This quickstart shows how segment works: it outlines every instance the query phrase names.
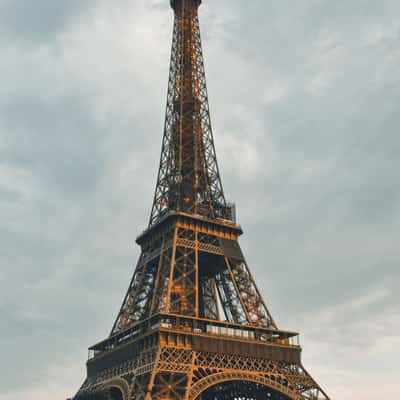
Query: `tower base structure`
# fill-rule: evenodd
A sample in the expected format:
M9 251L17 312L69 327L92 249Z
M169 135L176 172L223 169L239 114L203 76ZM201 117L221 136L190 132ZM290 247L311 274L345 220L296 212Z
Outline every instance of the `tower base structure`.
M152 284L154 288L149 297L144 278L136 286L136 299L140 290L145 291L147 303L141 307L146 311L155 304L161 305L160 312L132 324L128 329L122 330L90 348L87 366L87 378L74 400L98 399L121 400L224 400L244 399L297 400L328 400L327 396L302 365L298 333L278 329L273 324L269 327L248 323L222 321L218 312L221 307L227 313L239 307L233 303L247 302L242 311L255 320L260 306L249 276L238 267L243 268L242 257L237 238L241 231L240 227L229 221L212 221L202 217L179 213L173 213L141 235L137 241L142 247L142 253L137 270L145 277L147 268L156 262L158 266L158 282ZM218 302L214 299L205 304L192 305L185 303L192 288L204 291L211 279L220 294ZM206 315L206 310L214 310L214 319L181 314L182 310L193 310L193 314L198 314L198 306ZM192 285L186 281L183 296L166 294L185 279L192 280ZM163 287L162 269L169 273L169 290ZM236 287L236 300L228 286ZM200 265L202 261L214 260L211 265ZM165 303L163 297L176 300ZM224 270L231 280L224 280Z
M160 314L140 323L123 333L91 347L91 357L87 363L87 378L75 399L94 399L102 393L108 393L110 400L215 400L253 399L288 400L316 400L328 398L304 368L301 363L301 350L296 333L262 328L254 328L202 319L190 318L168 314Z

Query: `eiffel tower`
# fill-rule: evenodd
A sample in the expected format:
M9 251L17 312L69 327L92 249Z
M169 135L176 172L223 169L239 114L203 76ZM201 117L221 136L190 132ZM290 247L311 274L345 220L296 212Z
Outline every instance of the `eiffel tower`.
M122 306L108 338L91 347L87 367L87 378L73 400L103 399L116 400L260 400L330 400L326 394L302 365L298 333L278 328L267 307L248 267L238 242L243 229L236 223L234 206L225 199L217 162L211 126L198 16L201 0L170 0L175 15L164 134L156 189L148 228L137 239L141 254Z

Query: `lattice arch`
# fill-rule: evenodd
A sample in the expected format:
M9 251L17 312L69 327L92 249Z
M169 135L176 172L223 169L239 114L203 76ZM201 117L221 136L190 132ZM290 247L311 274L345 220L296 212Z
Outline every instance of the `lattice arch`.
M124 379L116 378L108 381L106 381L100 386L104 389L111 389L115 388L119 390L122 394L122 400L130 400L131 396L131 392L130 388L128 384Z
M210 388L219 384L235 381L245 381L255 383L277 391L288 397L292 400L304 400L304 398L300 395L286 386L280 383L276 376L272 375L268 376L248 373L232 372L223 372L209 375L199 381L190 389L189 400L197 400L199 396Z

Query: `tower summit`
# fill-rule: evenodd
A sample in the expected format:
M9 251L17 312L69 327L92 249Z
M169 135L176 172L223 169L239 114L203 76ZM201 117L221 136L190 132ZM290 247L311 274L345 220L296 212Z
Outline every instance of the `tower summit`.
M279 329L272 317L248 267L238 242L242 229L234 220L232 210L225 201L217 162L211 126L198 16L201 0L170 0L175 17L165 122L160 163L154 199L148 228L137 239L141 254L128 290L109 336L89 349L90 355L87 364L87 378L74 399L79 400L101 399L116 400L260 400L330 400L326 394L302 366L298 333Z
M175 17L165 123L160 165L154 202L151 215L150 225L154 224L157 220L169 211L183 211L211 218L229 218L231 214L225 200L217 163L212 133L198 17L198 10L201 0L172 0L171 5L175 13Z

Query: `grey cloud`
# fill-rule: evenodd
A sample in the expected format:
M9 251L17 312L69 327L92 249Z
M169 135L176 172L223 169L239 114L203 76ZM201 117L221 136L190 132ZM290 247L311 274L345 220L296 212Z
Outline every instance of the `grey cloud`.
M268 135L253 141L262 162L259 170L249 178L247 193L252 192L251 199L242 197L243 187L235 189L235 176L228 176L228 185L237 193L238 209L259 210L251 219L262 219L258 224L243 223L255 243L250 249L250 254L257 253L257 260L266 259L263 266L258 260L255 268L277 282L289 273L290 279L282 284L294 292L293 298L301 298L302 307L318 307L325 301L333 301L336 296L351 298L375 283L378 260L385 260L384 268L397 280L396 265L397 250L394 241L397 230L399 189L394 183L397 177L398 161L396 156L399 143L395 130L398 125L396 110L399 93L398 85L388 90L383 81L393 79L393 75L383 78L388 65L383 61L389 56L386 46L371 47L366 42L369 32L373 38L377 25L381 30L380 37L397 35L395 19L397 4L393 2L384 3L393 12L386 14L365 6L363 2L351 5L351 11L342 12L338 3L317 2L308 7L298 3L289 8L285 2L278 7L266 5L268 20L251 28L253 42L230 41L230 52L238 57L245 54L245 67L241 65L239 71L248 70L254 73L247 76L227 74L217 93L228 91L228 105L222 108L223 122L217 121L221 129L239 137L253 137L254 131L246 128L246 122L236 123L241 117L232 113L232 103L240 101L253 118L259 119ZM350 262L351 249L343 248L343 238L356 249L362 249L378 232L392 247L376 245L374 257L361 253ZM263 93L269 91L270 75L290 84L279 100L267 105L263 104ZM313 95L305 85L317 76L321 69L326 70L328 82ZM335 38L332 62L324 62L326 49L317 47L322 35ZM238 17L227 29L226 37L237 37L237 31L247 37L245 19ZM308 259L302 247L313 241L315 247L322 246L324 258ZM272 152L276 156L277 170L271 170L267 157ZM248 11L254 19L261 5L253 1ZM251 88L246 92L237 85L238 78ZM359 288L355 288L355 279L361 273L363 281ZM398 56L392 50L391 57L398 60ZM350 268L350 277L342 274ZM290 297L285 303L290 310ZM265 66L265 71L257 69L261 65ZM219 67L212 65L215 74ZM258 249L267 250L266 256ZM392 301L397 297L393 290ZM290 36L282 27L289 29Z
M33 171L37 170L37 174L48 181L49 185L57 187L67 193L92 190L102 172L103 165L101 156L97 150L97 144L101 133L90 119L89 110L79 98L68 98L53 100L44 100L39 97L15 97L1 108L1 114L3 118L4 142L2 152L3 162L15 163L21 167Z
M0 4L0 25L3 31L9 38L22 40L23 42L34 43L45 43L50 41L66 28L71 21L84 10L95 4L95 0L77 0L59 1L45 0L35 1L13 0L3 0Z

